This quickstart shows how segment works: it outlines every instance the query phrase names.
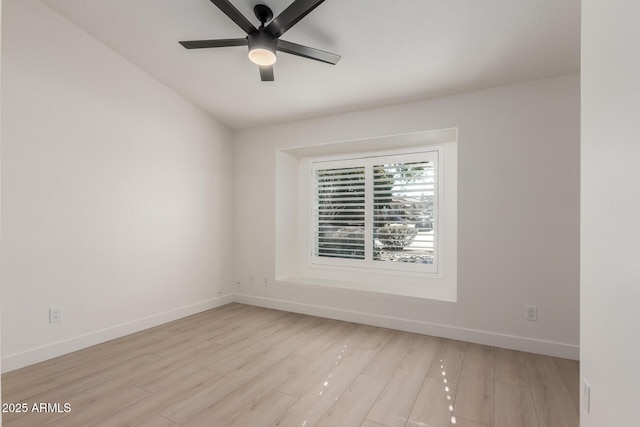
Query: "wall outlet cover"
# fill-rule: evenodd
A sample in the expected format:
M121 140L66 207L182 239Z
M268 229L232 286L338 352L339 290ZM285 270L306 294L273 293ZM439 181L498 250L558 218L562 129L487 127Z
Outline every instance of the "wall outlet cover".
M526 311L526 320L529 321L537 321L537 307L532 305L527 305L526 307L525 305Z
M61 306L57 306L55 307L51 307L49 310L49 323L54 323L61 322L63 319L63 307Z

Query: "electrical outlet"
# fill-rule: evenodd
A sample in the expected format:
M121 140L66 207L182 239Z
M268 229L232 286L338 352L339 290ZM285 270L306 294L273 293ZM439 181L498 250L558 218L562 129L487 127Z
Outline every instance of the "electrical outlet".
M264 278L264 286L268 286L268 280L266 276Z
M587 381L583 378L583 391L582 395L583 403L584 410L585 410L587 414L590 413L590 386Z
M527 305L526 307L525 305L526 313L526 320L529 321L537 321L537 307L532 305Z
M61 306L57 306L55 307L51 307L49 310L49 323L54 323L61 322L63 319L63 307Z

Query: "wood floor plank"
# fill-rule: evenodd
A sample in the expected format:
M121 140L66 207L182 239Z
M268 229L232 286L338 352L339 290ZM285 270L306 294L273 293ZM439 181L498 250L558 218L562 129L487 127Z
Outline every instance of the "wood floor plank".
M231 324L239 319L246 319L258 312L262 312L256 307L251 307L235 303L230 304L182 318L161 326L164 329L171 332L187 332L196 329L200 329L203 331L218 329L222 326Z
M22 383L20 377L13 377L18 379L17 380L5 381L3 377L2 384L3 402L23 402L29 400L34 397L45 392L60 386L60 383L47 377L42 377L40 374L31 378L27 378Z
M273 368L274 364L295 350L305 335L300 335L289 337L289 342L269 349L265 356L231 370L227 370L223 376L215 383L200 391L182 399L162 410L159 414L179 423L184 423L196 416L241 386L262 373Z
M540 382L550 384L564 384L564 381L560 372L555 362L554 358L547 356L528 353L524 354L528 374L531 382Z
M299 331L292 328L291 331L278 333L255 346L248 347L243 355L233 355L208 366L212 369L225 372L242 369L250 365L254 365L258 363L270 364L292 353L309 339L309 336Z
M408 351L389 381L387 386L367 416L367 419L393 427L401 427L405 425L408 419L409 415L439 346L442 341L438 338L419 336Z
M302 357L306 357L310 358L313 357L324 350L338 340L342 336L348 335L351 327L349 323L334 321L325 330L311 339L304 345L297 350L294 355Z
M179 425L165 418L158 415L155 415L137 424L133 427L179 427Z
M74 413L92 405L102 397L107 396L128 385L129 385L129 376L157 359L151 355L142 355L132 360L120 367L114 368L110 371L106 370L102 370L91 376L86 376L76 381L64 384L36 395L26 401L30 404L41 402L54 402L69 403ZM8 413L3 415L3 421L9 422L21 414Z
M251 328L243 328L237 331L230 328L227 337L224 339L213 338L215 339L206 338L205 342L215 345L220 349L223 350L218 357L222 360L230 354L234 353L239 354L243 354L247 348L255 347L261 342L265 340L267 336L281 329L283 327L276 321L271 322L267 321L254 324ZM261 334L257 335L256 328L259 328ZM211 363L215 363L218 359L214 359Z
M86 427L106 418L120 410L134 404L148 396L148 392L134 386L128 386L112 394L103 397L90 406L79 411L72 410L68 415L54 422L46 425L53 427Z
M230 393L231 393L258 373L252 372L241 375L227 374L205 382L198 390L193 390L189 393L182 396L176 396L172 402L160 410L158 414L180 424L185 422L194 417Z
M580 382L579 363L574 360L556 358L555 362L560 372L569 393L576 409L579 413L580 407Z
M208 365L211 369L218 369L219 366L236 363L236 359L241 359L239 363L247 361L250 354L254 354L264 348L268 348L270 342L275 341L275 339L269 341L269 337L273 334L282 329L282 325L276 323L272 324L267 324L260 328L260 334L257 334L255 328L251 333L247 332L241 339L231 341L226 344L219 344L217 341L213 343L217 346L218 351L209 358Z
M289 356L273 365L266 370L210 406L186 422L182 423L182 427L201 427L220 426L230 424L248 408L273 391L281 383L290 377L303 372L307 361L303 357Z
M361 425L359 426L362 427L388 427L390 426L385 426L381 424L365 419Z
M444 384L442 381L426 378L415 402L406 424L407 427L421 427L425 426L436 427L449 427L457 388L455 383Z
M495 380L503 383L526 387L529 385L529 381L523 353L518 351L496 348L494 352L495 354Z
M285 414L271 425L275 427L283 427L307 425L311 426L317 423L336 401L348 388L351 384L360 374L364 368L375 356L375 351L367 349L354 349L337 364L322 381L312 388L295 403Z
M386 385L388 381L381 379L364 375L360 375L319 421L316 427L333 427L337 426L350 427L359 427L364 420Z
M305 375L293 377L277 387L279 391L292 395L300 397L309 391L313 386L322 381L324 377L352 351L355 346L351 342L349 333L341 333L331 344L318 354L310 358L307 367L307 371ZM292 354L299 354L299 351Z
M490 347L473 344L468 344L465 350L463 367L458 387L454 409L454 416L490 425L494 423L494 350Z
M291 354L308 340L309 336L303 332L291 329L293 330L286 332L275 333L273 337L261 342L258 346L247 348L244 355L236 355L235 359L225 359L214 365L208 365L213 369L225 371L240 369L250 364L254 364L259 360L277 360L281 358L285 355Z
M153 343L147 347L148 352L152 353L160 359L176 361L185 357L193 357L212 350L217 351L225 347L223 345L211 341L207 342L202 340L202 337L192 330L188 333L178 333L172 332L171 335L161 342Z
M416 334L401 332L395 332L367 367L363 373L367 375L389 380L417 337Z
M170 387L163 389L149 395L135 404L114 412L112 416L93 425L95 427L111 427L127 425L132 425L138 422L141 422L157 413L174 402L177 396L193 393L220 378L222 374L205 369L200 369L182 378L181 381L173 382Z
M245 411L240 414L229 424L225 427L269 426L286 412L299 398L276 391L273 391L247 408Z
M549 383L533 382L531 386L535 406L539 424L540 427L579 427L579 417L578 412L574 406L568 391L563 384L553 384Z
M92 375L97 371L107 371L114 367L119 367L141 356L150 354L147 350L147 346L141 346L131 352L125 351L121 353L94 358L84 361L65 371L51 376L55 380L61 383L67 383L72 382L87 376ZM168 336L163 339L171 339Z
M185 366L181 364L174 363L160 367L157 371L153 371L146 375L139 376L133 383L137 386L152 393L161 392L171 387L192 375L193 374L202 370L203 368L189 364ZM209 369L204 369L205 370L213 374L215 372Z
M215 316L213 317L196 315L195 319L198 323L194 325L190 322L186 322L178 328L170 328L171 332L182 334L189 334L193 332L203 341L216 342L239 336L244 336L245 333L260 324L269 324L280 315L274 310L261 311L254 308L237 312L233 316L220 319Z
M127 352L131 351L128 358L134 358L145 352L140 350L149 342L160 340L164 337L169 336L168 332L161 330L154 331L144 331L133 334L114 340L61 356L11 372L2 375L2 381L10 383L12 377L16 376L22 379L32 375L47 378L55 379L55 376L60 375L84 365L90 365L97 361L104 360L121 351ZM65 381L57 381L61 383Z
M66 417L67 413L57 413L35 412L31 410L32 406L34 402L29 402L29 412L17 414L13 413L2 413L2 425L5 427L22 427L45 426L62 418Z
M471 420L460 417L455 417L455 415L452 419L451 427L491 427L491 426ZM453 421L454 420L457 422L453 423ZM512 426L515 427L517 426Z
M538 427L538 421L532 398L530 389L527 387L523 387L515 385L495 382L495 427L511 427L515 426L522 427Z
M374 327L368 327L367 333L365 335L358 343L358 347L363 348L367 348L379 351L385 346L387 342L390 338L393 332L389 329Z
M428 373L428 377L437 380L442 380L442 369L446 370L447 374L447 381L450 383L458 383L462 367L466 344L464 342L447 339L443 341L434 359L431 367Z
M264 329L280 329L282 326L281 321L286 317L287 313L274 310L267 310L263 313L257 312L250 318L232 322L220 328L213 330L203 337L208 341L223 345L225 347L229 347L238 343L253 343L257 340L263 339L265 335L256 335L255 331L260 331Z

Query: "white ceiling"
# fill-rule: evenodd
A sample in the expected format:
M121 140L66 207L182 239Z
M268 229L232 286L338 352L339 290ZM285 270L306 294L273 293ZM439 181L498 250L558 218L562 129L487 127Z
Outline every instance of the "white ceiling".
M471 90L579 72L580 40L580 0L327 0L284 35L282 39L343 55L341 61L334 66L282 53L274 66L275 82L260 82L258 68L248 60L246 47L187 50L177 43L181 40L245 37L244 32L208 0L41 0L94 37L218 119L234 129L246 128L438 96ZM277 17L293 0L231 0L234 5L258 27L252 8L257 3L267 4Z

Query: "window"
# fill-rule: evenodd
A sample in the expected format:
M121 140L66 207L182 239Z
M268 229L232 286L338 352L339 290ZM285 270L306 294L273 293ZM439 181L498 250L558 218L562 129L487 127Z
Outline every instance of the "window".
M439 190L438 151L419 152L388 155L374 155L337 160L312 160L311 235L311 263L318 265L325 265L434 273L438 273L438 222Z
M294 289L301 287L329 287L356 292L371 292L448 301L457 301L457 150L458 130L453 128L286 148L276 152L275 269L277 283Z

